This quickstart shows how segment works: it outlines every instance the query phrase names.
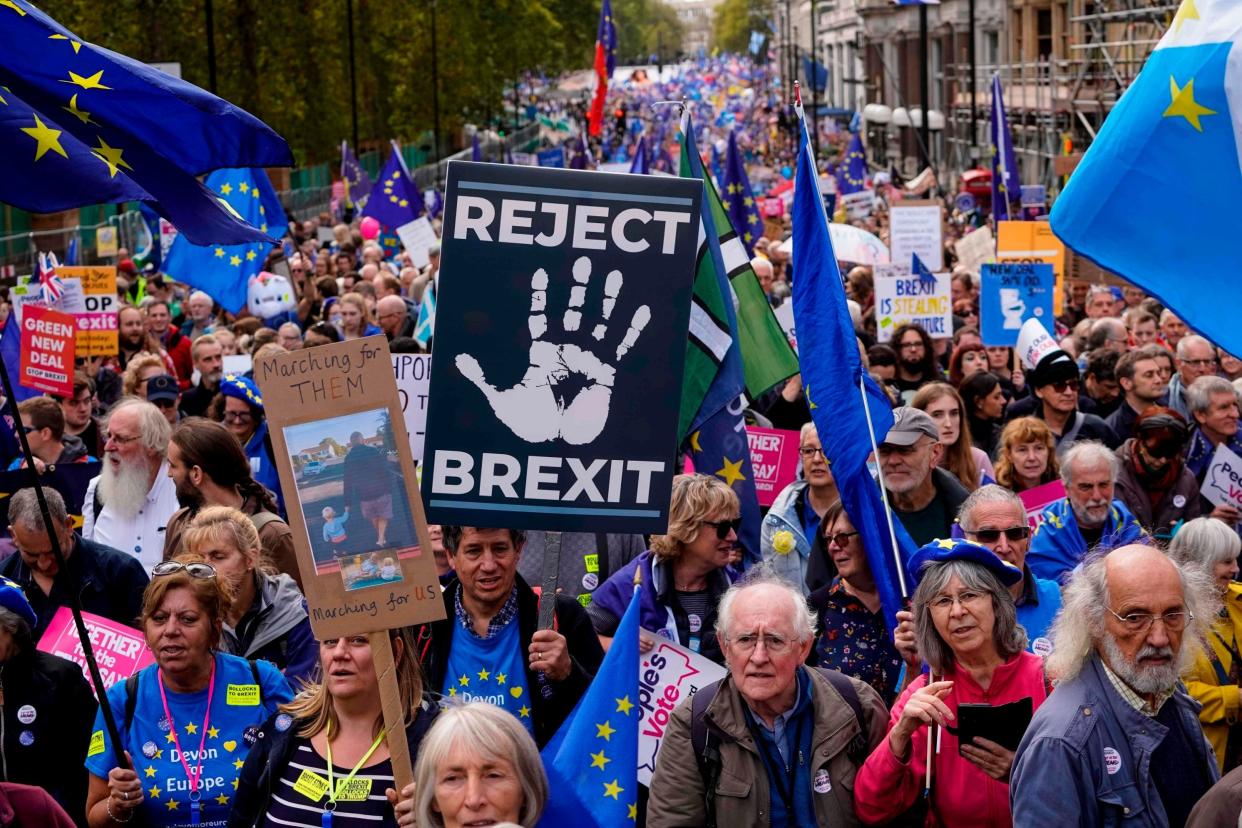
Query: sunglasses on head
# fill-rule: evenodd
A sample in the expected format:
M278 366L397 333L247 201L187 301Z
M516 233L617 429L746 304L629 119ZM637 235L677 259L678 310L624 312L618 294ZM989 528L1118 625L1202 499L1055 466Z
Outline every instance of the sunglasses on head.
M714 527L718 540L726 540L731 530L736 533L740 530L741 522L741 517L730 520L718 521L702 521L703 525Z
M216 569L209 564L196 562L187 564L177 561L164 561L155 565L152 570L152 575L157 577L172 575L184 570L192 577L202 579L210 579L216 576Z
M1011 542L1016 542L1030 537L1030 527L1025 525L1002 529L981 529L968 533L984 543L992 543L997 542L1002 534Z

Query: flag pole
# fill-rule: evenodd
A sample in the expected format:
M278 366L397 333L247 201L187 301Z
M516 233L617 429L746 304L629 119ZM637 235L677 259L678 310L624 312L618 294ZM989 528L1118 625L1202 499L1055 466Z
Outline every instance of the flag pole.
M881 498L884 505L887 527L889 531L892 555L895 561L900 590L903 598L909 598L910 594L905 577L905 565L901 558L895 532L894 519L884 483L883 474L878 457L878 447L865 384L865 376L859 375L859 387L872 450L876 457L876 465ZM801 97L799 81L794 82L794 106L804 133L806 125L805 114ZM817 176L811 180L816 192L821 206L823 202Z

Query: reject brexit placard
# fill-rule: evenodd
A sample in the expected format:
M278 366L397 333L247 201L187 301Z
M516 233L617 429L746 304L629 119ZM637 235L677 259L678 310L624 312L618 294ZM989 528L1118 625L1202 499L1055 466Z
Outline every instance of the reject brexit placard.
M422 490L430 521L443 524L571 531L662 533L665 529L677 445L677 425L702 185L694 180L454 162L449 167L435 355L431 370Z
M982 330L981 337L986 346L1016 346L1019 332L1025 320L1035 318L1050 328L1053 318L1055 275L1051 264L1010 262L982 265L981 270L980 310Z

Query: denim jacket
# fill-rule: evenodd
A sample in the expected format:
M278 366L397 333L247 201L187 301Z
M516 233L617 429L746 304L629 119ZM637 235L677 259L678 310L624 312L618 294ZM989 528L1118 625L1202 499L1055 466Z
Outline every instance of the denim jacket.
M807 538L797 510L797 505L809 485L806 481L796 480L783 489L777 496L761 524L760 547L764 561L782 578L801 587L805 596L810 593L806 583L807 563L812 550L812 540ZM791 541L793 545L791 550L788 545Z

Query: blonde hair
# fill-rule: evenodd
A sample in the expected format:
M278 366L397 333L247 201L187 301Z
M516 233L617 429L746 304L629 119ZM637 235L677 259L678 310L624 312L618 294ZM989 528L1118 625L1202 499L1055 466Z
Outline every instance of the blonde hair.
M439 714L421 744L414 770L415 792L415 813L418 825L424 828L444 828L444 818L433 808L438 770L455 748L460 748L487 761L503 760L513 765L523 794L519 823L523 826L535 826L538 822L548 797L548 782L535 742L520 722L512 715L489 703L475 702L467 704L452 704Z
M185 552L192 554L200 554L199 549L217 539L222 539L231 544L245 556L255 569L274 572L274 568L264 559L262 545L256 528L250 518L238 509L226 506L209 506L198 512L190 522L183 535L182 546Z
M280 706L281 711L307 723L297 732L303 738L310 738L321 732L339 733L340 726L331 691L319 676L319 682L303 683L303 688L291 701ZM394 669L397 679L398 691L404 714L403 724L406 728L414 719L423 701L423 681L414 639L410 627L388 630L391 642L401 641L400 651L394 646ZM377 736L384 727L383 710L377 712L372 734ZM321 661L317 675L323 670Z
M339 304L350 304L356 306L360 311L361 316L360 329L363 330L369 325L373 323L371 315L365 299L361 293L354 291L345 294L338 299Z
M657 556L668 559L675 559L680 556L684 546L694 541L701 530L703 521L719 515L731 517L740 511L740 503L737 494L721 480L713 476L698 474L674 476L672 488L667 534L651 536L651 551Z
M971 439L965 405L958 391L947 383L934 382L923 386L914 396L910 406L926 412L929 406L945 396L951 398L957 403L959 416L959 431L957 441L951 445L944 445L941 465L954 474L967 489L972 491L979 487L980 479L978 465L973 456Z
M139 376L146 368L158 367L161 374L168 373L166 365L160 355L147 352L143 352L136 355L129 363L124 371L122 385L124 396L139 396L139 387L142 381Z

